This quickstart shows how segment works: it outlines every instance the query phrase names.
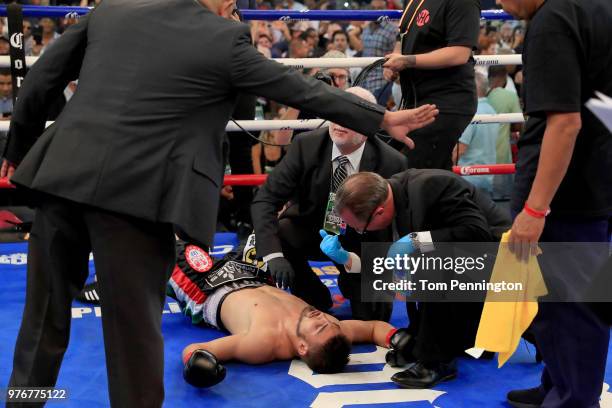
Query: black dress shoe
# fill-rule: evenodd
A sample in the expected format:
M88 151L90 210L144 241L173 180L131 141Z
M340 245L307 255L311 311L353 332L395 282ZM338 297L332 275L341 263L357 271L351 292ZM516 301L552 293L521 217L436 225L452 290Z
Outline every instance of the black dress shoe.
M534 388L510 391L507 395L507 401L512 407L519 408L539 408L545 399L545 395L539 386Z
M456 362L454 361L450 363L441 363L426 365L424 363L418 362L413 365L406 370L401 372L399 372L392 376L391 380L399 386L403 388L416 389L424 389L433 387L437 383L453 379L457 376Z

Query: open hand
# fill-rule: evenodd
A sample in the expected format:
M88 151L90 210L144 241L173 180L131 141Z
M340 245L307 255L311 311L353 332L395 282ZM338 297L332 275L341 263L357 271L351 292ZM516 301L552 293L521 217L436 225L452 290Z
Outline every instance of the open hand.
M392 138L407 145L411 149L415 148L413 140L408 137L409 132L426 126L434 122L435 118L439 112L435 105L427 104L414 109L402 110L394 112L387 111L385 113L382 125L383 129L387 131Z

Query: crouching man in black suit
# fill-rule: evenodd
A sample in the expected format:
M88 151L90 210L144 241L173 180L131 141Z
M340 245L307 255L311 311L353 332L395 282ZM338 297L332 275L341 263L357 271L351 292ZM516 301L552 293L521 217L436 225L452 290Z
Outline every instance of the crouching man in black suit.
M340 272L338 283L344 297L350 299L353 318L363 320L389 320L391 312L392 303L363 303L360 299L360 276L350 272L359 272L358 258L362 241L387 241L391 239L389 227L362 237L353 229L333 222L334 215L327 212L330 202L330 196L347 176L360 171L371 171L387 177L406 169L406 158L377 138L369 138L333 123L327 128L319 129L299 135L291 145L286 156L270 175L254 199L251 210L255 229L257 252L268 263L270 272L279 285L291 288L292 293L324 312L332 306L331 293L309 266L308 260L330 259L320 251L321 237L319 231L323 229L341 235L340 242L350 252L333 260ZM363 88L356 87L346 90L375 104L375 99L371 93ZM278 216L278 211L288 202L287 208Z
M469 242L495 242L511 226L511 219L487 197L479 192L473 185L449 171L433 169L409 169L386 180L374 173L360 173L347 178L336 194L336 208L342 219L358 231L368 231L387 230L393 223L393 244L388 255L402 252L411 255L436 251L436 243ZM401 355L387 354L387 363L396 366L414 363L408 369L393 376L392 380L403 388L428 388L441 381L452 379L457 375L456 358L473 346L483 303L418 302L417 322L411 322L409 330L413 334L412 347L405 347L409 352Z

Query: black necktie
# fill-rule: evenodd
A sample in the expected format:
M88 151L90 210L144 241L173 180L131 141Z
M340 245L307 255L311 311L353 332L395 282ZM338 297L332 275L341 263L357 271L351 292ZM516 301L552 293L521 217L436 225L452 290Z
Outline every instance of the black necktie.
M338 165L336 169L333 174L332 181L332 192L336 192L339 187L347 176L349 171L347 169L350 162L349 161L346 156L339 156L336 160L338 161Z

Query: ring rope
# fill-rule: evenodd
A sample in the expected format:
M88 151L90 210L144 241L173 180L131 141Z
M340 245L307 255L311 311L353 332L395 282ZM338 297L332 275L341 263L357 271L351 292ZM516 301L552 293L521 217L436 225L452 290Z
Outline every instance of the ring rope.
M236 121L241 127L229 121L226 127L226 131L232 132L245 130L252 131L277 130L311 130L319 128L325 120L321 119L305 119L303 120L244 120ZM511 123L524 123L524 116L520 113L514 113L510 114L489 114L475 115L471 124ZM0 132L5 132L9 130L10 121L0 121ZM47 121L46 128L55 122Z
M464 176L495 175L514 174L515 170L515 164L492 164L488 165L454 166L453 173ZM225 175L223 185L240 186L258 186L263 184L266 180L268 176L267 174L249 174L247 175ZM5 177L6 178L0 178L0 189L15 189L14 185L10 183L9 179Z
M351 58L274 58L273 60L287 66L298 69L309 68L362 68L385 58L383 57L353 57ZM506 65L522 65L522 54L515 54L513 55L480 55L474 56L475 64L481 66ZM10 67L10 56L0 56L0 67ZM26 65L31 66L37 61L39 57L29 55L26 59Z
M241 13L246 20L259 20L272 21L276 20L287 21L370 21L397 20L401 19L403 10L307 10L303 11L285 10L264 10L242 9ZM23 6L23 13L25 17L49 17L64 18L75 17L85 15L90 12L92 8L88 7L53 6ZM480 18L488 20L514 20L515 18L501 10L482 10ZM0 7L0 16L7 17L7 8L5 4Z

